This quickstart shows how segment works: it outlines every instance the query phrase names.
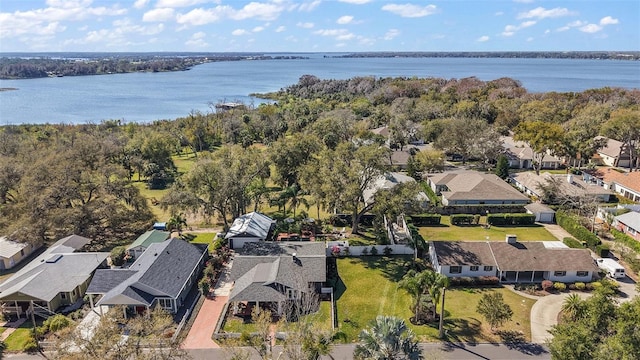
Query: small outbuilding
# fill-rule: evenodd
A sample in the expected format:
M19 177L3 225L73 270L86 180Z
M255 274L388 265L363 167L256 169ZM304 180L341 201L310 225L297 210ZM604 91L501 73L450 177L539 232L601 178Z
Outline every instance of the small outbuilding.
M543 223L555 223L555 211L547 206L541 203L535 203L527 204L525 207L527 213L535 215L535 221Z

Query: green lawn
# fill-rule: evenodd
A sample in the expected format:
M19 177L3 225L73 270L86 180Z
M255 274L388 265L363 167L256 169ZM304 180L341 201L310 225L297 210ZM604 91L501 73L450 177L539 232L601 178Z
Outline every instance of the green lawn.
M319 326L320 329L331 330L331 303L328 301L321 301L318 312L303 317L313 324ZM240 317L231 316L226 319L223 329L224 332L233 333L241 333L245 332L250 333L256 331L256 326L252 323L245 323ZM284 331L280 329L276 331Z
M554 241L558 240L542 226L538 225L519 227L509 227L491 226L488 230L480 226L457 226L451 225L449 216L442 216L440 226L430 226L420 227L419 231L425 240L464 241L504 241L507 234L512 234L516 235L519 241ZM486 224L486 217L482 217L479 223Z
M402 318L409 323L411 298L404 290L398 289L397 284L404 274L411 257L379 257L345 258L338 259L338 270L342 283L337 286L336 293L339 330L346 335L347 342L356 341L358 333L364 328L378 315L390 315ZM448 289L445 304L445 328L450 339L469 342L488 341L492 342L499 341L499 337L491 333L489 327L482 324L483 318L475 310L482 293L488 291L498 291L502 293L507 303L512 307L514 314L513 320L504 326L504 330L522 332L526 340L530 340L530 310L534 301L520 296L504 288L484 289ZM409 327L424 341L432 341L438 338L437 326L424 325L420 326L409 324Z
M216 234L217 233L186 233L196 236L189 242L193 243L199 243L208 244L209 248L209 252L213 251L212 247L214 238L215 238Z
M25 346L32 338L31 334L33 327L31 322L28 321L24 323L12 333L8 336L6 340L4 341L6 345L6 351L11 352L20 352L24 350Z

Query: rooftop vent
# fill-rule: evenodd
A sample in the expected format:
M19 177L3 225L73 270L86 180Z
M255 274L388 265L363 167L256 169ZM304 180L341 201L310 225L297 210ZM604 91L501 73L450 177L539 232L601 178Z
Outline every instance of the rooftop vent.
M61 254L55 254L51 256L46 260L46 263L56 263L59 259L63 257L63 255Z
M514 235L507 234L506 237L506 242L510 244L514 244L517 243L517 237L518 236Z

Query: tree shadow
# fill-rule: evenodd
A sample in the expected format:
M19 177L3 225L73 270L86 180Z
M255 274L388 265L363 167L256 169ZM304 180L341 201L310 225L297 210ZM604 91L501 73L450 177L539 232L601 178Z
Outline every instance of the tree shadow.
M533 343L529 343L525 341L524 334L518 331L508 330L503 330L496 333L500 338L502 343L509 349L515 350L528 355L539 355L544 354L549 352L543 347L539 344Z
M338 301L341 297L346 291L347 289L346 285L343 281L339 275L338 274L337 280L335 284L334 291L334 301Z
M404 256L392 256L394 257L376 256L360 257L360 260L353 259L354 262L359 261L363 263L366 268L370 269L374 269L381 272L383 276L394 282L397 282L401 280L408 270L406 262L411 261L412 257L409 255Z
M481 323L478 319L473 318L469 319L444 319L445 327L445 332L447 341L475 345L480 342L487 343L495 343L494 340L485 336L482 331Z

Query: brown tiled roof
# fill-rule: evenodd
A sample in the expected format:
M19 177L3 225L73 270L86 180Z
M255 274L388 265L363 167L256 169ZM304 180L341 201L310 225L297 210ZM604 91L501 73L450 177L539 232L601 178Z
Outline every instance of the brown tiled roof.
M616 158L620 156L621 150L624 144L618 140L606 138L607 137L598 136L594 139L600 140L598 139L607 139L607 141L604 147L598 150L598 153L604 154L611 157L616 157Z
M491 250L487 242L483 242L479 241L475 242L463 242L436 241L432 242L438 258L439 265L495 265L496 263L492 255Z
M512 244L504 242L488 242L496 259L498 267L501 271L596 271L597 269L588 249L554 248L546 248L543 242L519 242Z
M629 189L640 192L640 172L619 172L615 170L609 169L604 170L598 170L595 176L601 177L605 183L610 183L614 182L619 184Z
M453 176L446 176L442 177L437 184L443 184L450 190L441 194L450 200L527 200L529 199L517 190L494 174L487 174L474 171L455 172Z

